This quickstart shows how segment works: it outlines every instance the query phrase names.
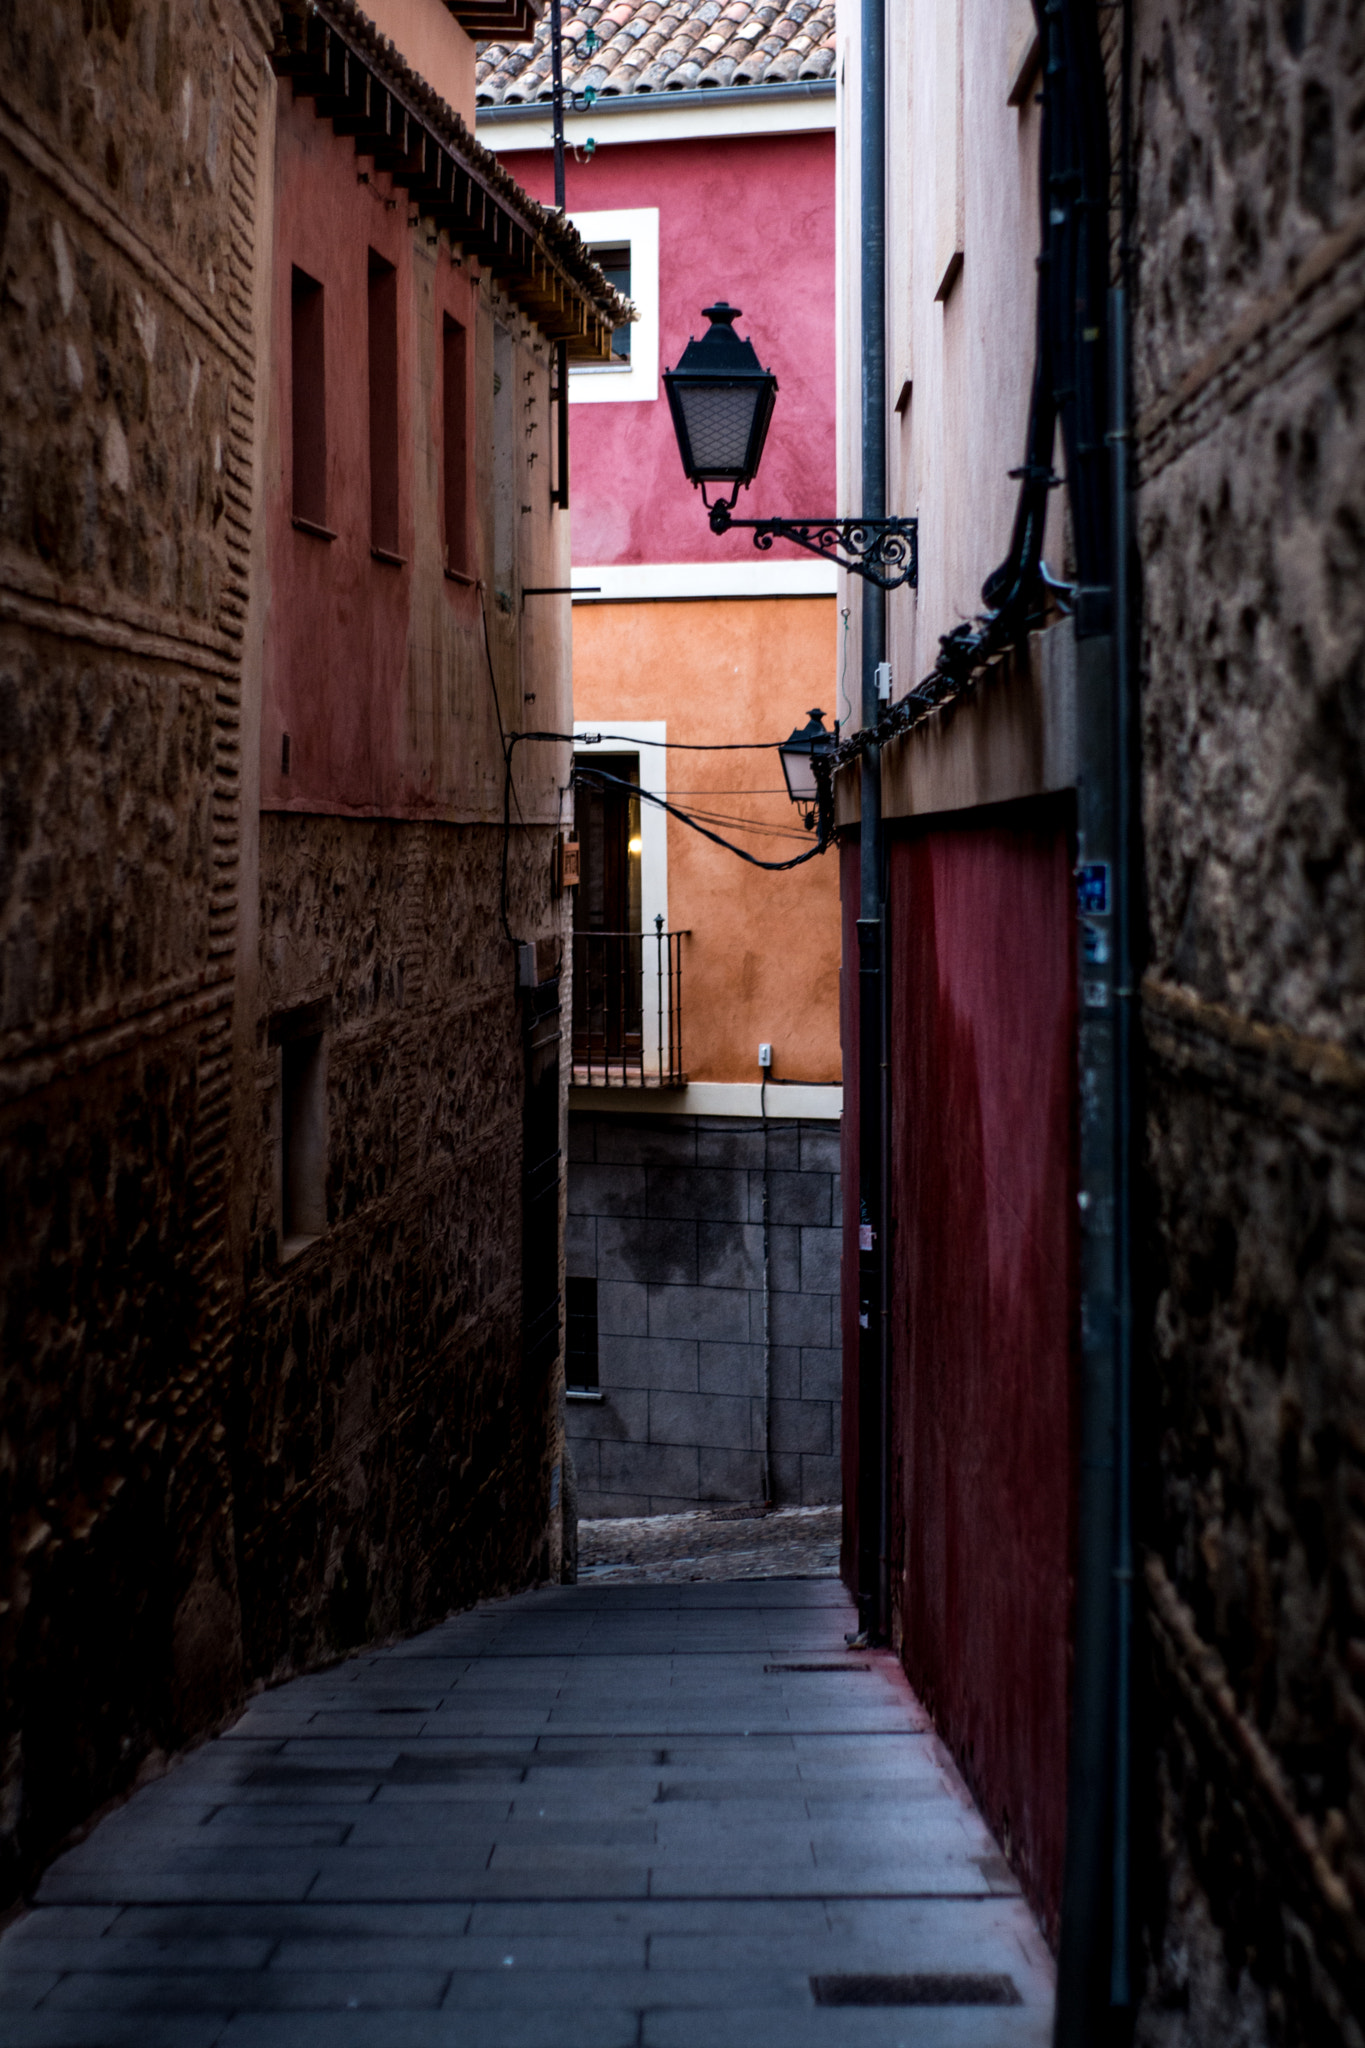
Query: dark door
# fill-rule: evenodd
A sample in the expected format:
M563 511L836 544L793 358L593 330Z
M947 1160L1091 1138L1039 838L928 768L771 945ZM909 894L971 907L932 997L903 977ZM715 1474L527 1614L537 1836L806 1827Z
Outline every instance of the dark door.
M588 766L575 788L575 816L580 849L580 881L574 904L573 1046L575 1061L614 1060L638 1063L641 1055L640 813L638 756L592 757L603 776L599 782Z

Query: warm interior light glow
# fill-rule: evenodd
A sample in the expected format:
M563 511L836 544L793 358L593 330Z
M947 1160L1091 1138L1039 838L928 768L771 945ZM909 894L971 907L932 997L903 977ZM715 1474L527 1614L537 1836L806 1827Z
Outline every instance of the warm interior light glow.
M637 835L630 838L628 842L628 851L631 856L639 856L642 849L642 842L641 837Z

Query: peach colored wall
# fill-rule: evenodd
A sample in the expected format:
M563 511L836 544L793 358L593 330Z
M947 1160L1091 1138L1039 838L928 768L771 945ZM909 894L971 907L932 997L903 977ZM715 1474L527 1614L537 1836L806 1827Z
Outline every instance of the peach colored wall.
M838 619L833 598L802 598L578 605L574 609L574 715L579 721L666 720L669 741L771 740L773 749L741 754L669 754L669 800L788 827L800 822L786 792L775 746L818 704L831 716ZM754 1081L760 1040L773 1042L775 1076L815 1083L839 1082L839 887L835 851L783 875L757 871L670 818L668 826L668 916L671 929L690 929L683 960L683 1044L685 1068L691 1081ZM785 858L803 850L797 842L726 832L763 858Z
M475 119L475 44L439 0L365 0L365 10L381 33L393 41L401 55L464 120L472 131Z

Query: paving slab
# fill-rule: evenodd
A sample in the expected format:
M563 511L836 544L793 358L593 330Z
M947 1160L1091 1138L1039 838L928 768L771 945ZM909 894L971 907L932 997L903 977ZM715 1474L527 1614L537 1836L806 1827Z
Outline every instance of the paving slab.
M12 2048L468 2048L986 2048L1046 2048L1053 1995L1051 1960L1011 1873L891 1655L847 1648L855 1618L839 1584L827 1579L617 1580L603 1579L489 1604L395 1648L364 1654L260 1697L228 1735L203 1746L105 1820L45 1873L31 1910L0 1938L0 2039ZM1020 2002L1006 2007L829 2008L816 2005L811 1977L853 1972L1009 1978Z

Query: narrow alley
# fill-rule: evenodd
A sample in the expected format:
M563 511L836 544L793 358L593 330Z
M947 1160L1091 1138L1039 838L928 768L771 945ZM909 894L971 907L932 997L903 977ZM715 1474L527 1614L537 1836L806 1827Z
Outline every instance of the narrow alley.
M595 2048L976 2048L1039 2048L1051 2036L1052 1965L1028 1907L890 1652L849 1650L854 1611L835 1578L682 1583L583 1583L486 1603L415 1638L259 1695L236 1725L135 1795L47 1871L32 1909L0 1942L1 2032L11 2048Z

